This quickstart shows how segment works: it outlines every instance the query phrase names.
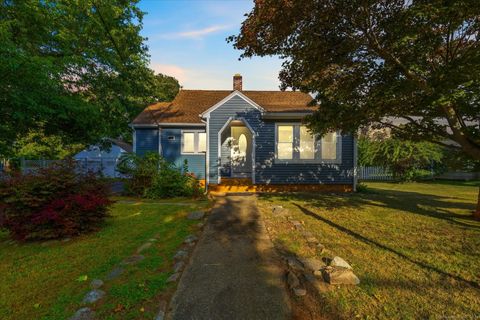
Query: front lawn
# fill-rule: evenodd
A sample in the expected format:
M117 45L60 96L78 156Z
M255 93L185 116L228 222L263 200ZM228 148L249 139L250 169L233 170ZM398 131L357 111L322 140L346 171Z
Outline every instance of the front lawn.
M356 317L374 319L437 319L441 318L470 319L480 317L480 222L471 220L470 216L475 207L478 193L478 184L454 183L368 183L368 190L362 193L338 195L328 194L266 195L261 197L260 206L268 228L277 248L287 254L311 257L331 257L337 255L347 260L353 267L362 284L356 287L339 287L319 294L314 306L302 306L313 309L300 311L301 317L313 314L312 318L321 317L351 319ZM305 229L312 232L328 251L322 255L317 248L308 246L304 238L285 218L276 215L271 211L272 204L281 205L287 208L292 219L304 222Z
M203 201L198 202L175 200L159 202L130 199L120 199L112 208L112 216L101 231L64 242L57 242L17 244L9 240L6 233L0 233L0 319L69 319L81 305L82 298L89 290L89 282L95 278L105 279L106 275L125 258L133 254L137 248L151 238L159 239L153 245L142 253L146 258L137 264L126 267L122 275L110 281L106 281L103 288L108 294L94 308L99 319L153 319L158 309L158 301L165 290L169 288L165 281L171 273L172 257L187 235L196 230L196 223L185 218L188 212L206 207L208 203Z

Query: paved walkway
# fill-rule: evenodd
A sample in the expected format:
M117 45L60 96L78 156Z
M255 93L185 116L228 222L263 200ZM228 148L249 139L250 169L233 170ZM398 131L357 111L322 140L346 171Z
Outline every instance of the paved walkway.
M273 319L277 320L290 319L290 308L283 278L283 272L278 265L273 246L266 233L265 227L259 216L256 205L256 196L231 196L219 198L208 220L204 233L196 247L190 264L186 269L183 274L176 293L172 301L168 319L176 320L193 319L197 320L236 319Z

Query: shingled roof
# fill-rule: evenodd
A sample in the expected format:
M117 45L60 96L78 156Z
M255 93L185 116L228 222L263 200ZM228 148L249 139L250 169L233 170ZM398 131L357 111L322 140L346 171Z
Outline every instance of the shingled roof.
M132 121L132 125L140 125L166 123L202 123L199 115L225 98L233 92L228 90L180 90L175 99L171 102L162 102L150 105ZM306 112L313 111L313 107L310 104L313 98L308 94L300 92L286 91L242 91L240 92L256 103L268 112Z

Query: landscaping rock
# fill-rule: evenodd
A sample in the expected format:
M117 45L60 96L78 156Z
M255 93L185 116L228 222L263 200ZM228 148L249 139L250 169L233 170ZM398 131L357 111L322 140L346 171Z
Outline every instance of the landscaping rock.
M190 220L199 220L203 218L205 214L203 211L196 211L189 213L187 218Z
M185 244L190 244L196 242L198 239L198 237L194 235L190 235L186 237L184 241Z
M83 300L83 303L87 303L91 304L96 302L103 298L103 297L105 294L105 292L101 290L97 289L91 291L86 294Z
M286 258L288 266L293 270L299 271L303 271L304 270L304 266L303 265L297 258L293 257L289 257L287 258Z
M95 317L95 312L89 308L87 307L85 307L78 310L77 311L73 316L68 319L70 320L93 320Z
M360 282L359 278L355 275L351 269L339 267L328 267L324 269L323 276L326 282L330 284L336 285L340 284L349 285L358 285Z
M152 242L149 242L145 243L138 248L137 247L136 253L138 254L147 249L151 247L152 246Z
M349 269L353 269L345 260L340 257L336 256L331 260L329 265L333 267L340 267Z
M123 260L122 264L128 265L133 264L135 264L145 259L145 256L136 254L138 255L133 255Z
M180 276L180 273L175 273L171 275L166 281L168 283L172 282L176 282Z
M324 266L325 268L325 263L319 259L313 258L303 258L305 259L301 259L302 264L308 269L312 271L313 272L322 269Z
M120 267L116 267L106 276L106 280L112 280L116 278L121 275L124 271L124 268Z
M307 292L306 289L297 287L293 289L295 295L298 296L305 296Z
M188 252L183 250L179 250L175 255L173 258L176 260L182 260L186 258L187 256L188 258Z
M173 271L176 273L180 272L183 269L185 265L186 264L182 261L177 262L174 266Z
M165 318L167 306L167 304L166 302L162 300L159 305L159 310L156 317L155 316L155 320L164 320Z
M299 221L293 220L291 222L296 229L299 230L297 229L302 229L303 227L303 226Z
M315 245L319 243L318 239L314 237L310 237L306 238L307 243L310 245Z
M104 282L100 279L93 279L90 283L90 288L93 289L98 289L104 285Z
M298 287L300 284L298 277L292 272L291 271L287 273L287 282L290 288L292 289Z

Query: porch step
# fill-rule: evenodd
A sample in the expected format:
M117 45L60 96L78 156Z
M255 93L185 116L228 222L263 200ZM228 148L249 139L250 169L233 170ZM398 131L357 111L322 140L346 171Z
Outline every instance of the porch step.
M250 178L229 178L223 177L222 176L220 185L223 186L253 186L252 179Z

